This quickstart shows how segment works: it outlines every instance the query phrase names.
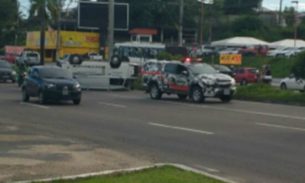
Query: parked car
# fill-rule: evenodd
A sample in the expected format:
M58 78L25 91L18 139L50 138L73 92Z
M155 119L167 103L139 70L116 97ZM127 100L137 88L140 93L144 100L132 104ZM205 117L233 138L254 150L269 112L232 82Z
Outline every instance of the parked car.
M301 79L299 79L297 80L294 75L295 74L291 74L290 76L284 79L280 82L280 89L283 90L293 90L303 92L305 91L305 80Z
M259 70L255 68L239 68L235 70L235 79L237 83L240 83L240 85L246 85L250 83L254 83L258 82L259 76Z
M16 73L13 69L11 65L11 63L10 65L7 61L1 60L0 61L0 80L5 82L9 80L13 82L14 84L16 81Z
M304 51L305 51L305 47L300 47L298 48L297 48L293 50L289 50L284 53L284 56L288 58L291 58Z
M38 97L40 104L44 104L51 100L59 101L64 100L69 101L67 100L72 100L75 105L79 105L81 101L81 87L77 80L73 78L73 76L71 72L65 69L60 68L55 66L35 66L30 68L24 81L22 88L22 98L23 102L28 102L31 97Z
M219 55L224 54L238 54L240 49L242 48L226 48L225 50L219 51L218 52Z
M225 102L230 102L236 90L235 84L235 80L229 76L219 73L212 67L210 65L197 62L163 61L147 61L143 68L142 75L142 82L144 87L146 87L147 91L152 99L156 100L162 97L163 93L170 94L176 94L181 99L185 99L189 97L195 102L199 103L204 101L206 97L207 98L218 98Z
M40 63L40 57L39 53L30 51L24 51L21 55L21 56L17 58L17 64L25 64L29 66L39 65Z
M292 52L297 50L297 48L293 47L285 47L281 48L278 48L274 50L269 51L266 56L273 57L284 57L286 53Z
M11 63L15 63L18 56L17 54L10 53L6 53L2 59L7 61Z
M243 47L243 48L239 50L239 54L241 54L245 56L255 56L259 55L266 56L267 52L270 50L268 46L266 45L253 45L255 46L251 46Z
M220 73L228 75L232 77L233 79L235 76L235 72L230 69L229 67L222 65L213 65L213 66L217 72L218 71Z
M215 50L214 52L215 47L208 45L200 45L202 46L198 46L191 54L191 56L195 57L200 56L207 56L215 54Z

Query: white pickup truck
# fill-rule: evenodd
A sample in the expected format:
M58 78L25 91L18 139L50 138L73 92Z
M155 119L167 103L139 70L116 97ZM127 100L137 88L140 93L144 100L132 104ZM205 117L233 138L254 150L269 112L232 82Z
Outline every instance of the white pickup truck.
M25 51L16 59L16 63L19 64L23 64L31 66L35 65L39 65L40 63L40 57L39 53L30 51Z

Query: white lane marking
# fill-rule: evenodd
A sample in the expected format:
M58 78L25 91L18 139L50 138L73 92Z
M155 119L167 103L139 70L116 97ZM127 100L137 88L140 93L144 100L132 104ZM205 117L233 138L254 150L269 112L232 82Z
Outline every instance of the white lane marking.
M221 171L218 170L207 167L206 167L199 165L195 165L195 167L199 168L206 171L213 173L218 173Z
M277 128L290 130L301 131L305 132L305 129L303 128L291 127L279 125L268 124L264 123L256 123L256 124L261 126L272 127Z
M110 96L119 98L132 99L141 99L142 100L147 98L139 97L131 96L123 95L109 94L108 95Z
M110 103L103 102L99 102L99 104L113 107L126 108L126 106L118 104Z
M303 106L297 106L281 104L273 103L275 104L271 103L265 103L261 102L247 101L237 100L233 100L232 103L242 103L247 104L258 105L273 106L283 107L296 108L300 108L304 109L305 107Z
M166 125L155 123L147 123L150 125L160 127L173 129L178 130L187 131L191 132L204 134L207 135L212 135L215 133L211 132L198 130L186 128L173 126Z
M41 105L34 104L22 102L19 104L26 105L39 108L45 109L49 109L49 107Z
M305 117L298 116L282 115L283 114L269 113L261 112L251 111L239 109L231 109L219 107L213 107L202 105L187 104L183 103L166 101L159 101L161 100L155 102L157 102L171 104L186 106L192 107L203 108L219 110L228 111L230 112L243 113L249 114L266 116L282 118L293 119L301 120L305 120ZM133 97L116 95L112 95L110 96L122 97L120 98L137 99L149 99L147 98ZM271 103L270 105L272 105Z

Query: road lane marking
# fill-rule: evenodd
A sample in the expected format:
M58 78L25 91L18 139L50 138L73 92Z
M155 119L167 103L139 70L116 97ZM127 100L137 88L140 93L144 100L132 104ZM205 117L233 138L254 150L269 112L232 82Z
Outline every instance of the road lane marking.
M22 102L20 104L29 106L34 107L45 109L49 109L49 107L41 105L34 104Z
M199 165L195 165L195 167L199 168L212 173L218 173L221 171L218 170L207 167L206 167Z
M103 102L99 102L99 104L113 107L126 108L126 106L118 104L110 103Z
M303 128L291 127L279 125L268 124L264 123L256 123L257 125L269 127L277 128L290 130L299 131L305 132L305 129Z
M186 131L197 133L199 133L207 135L212 135L215 133L211 132L198 130L186 128L174 126L164 125L165 124L152 123L148 123L149 125L154 126L160 127L173 129L177 130Z

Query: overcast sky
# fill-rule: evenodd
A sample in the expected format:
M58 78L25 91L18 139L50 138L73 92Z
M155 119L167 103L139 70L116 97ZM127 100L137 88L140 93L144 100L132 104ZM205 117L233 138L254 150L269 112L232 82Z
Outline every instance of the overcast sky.
M263 0L263 6L269 9L274 10L279 10L279 1L281 0ZM20 4L21 2L21 7L24 13L27 14L29 6L29 0L19 0ZM292 6L291 1L293 0L283 0L283 7L288 6ZM305 11L305 1L301 3L299 3L299 10L301 11Z

